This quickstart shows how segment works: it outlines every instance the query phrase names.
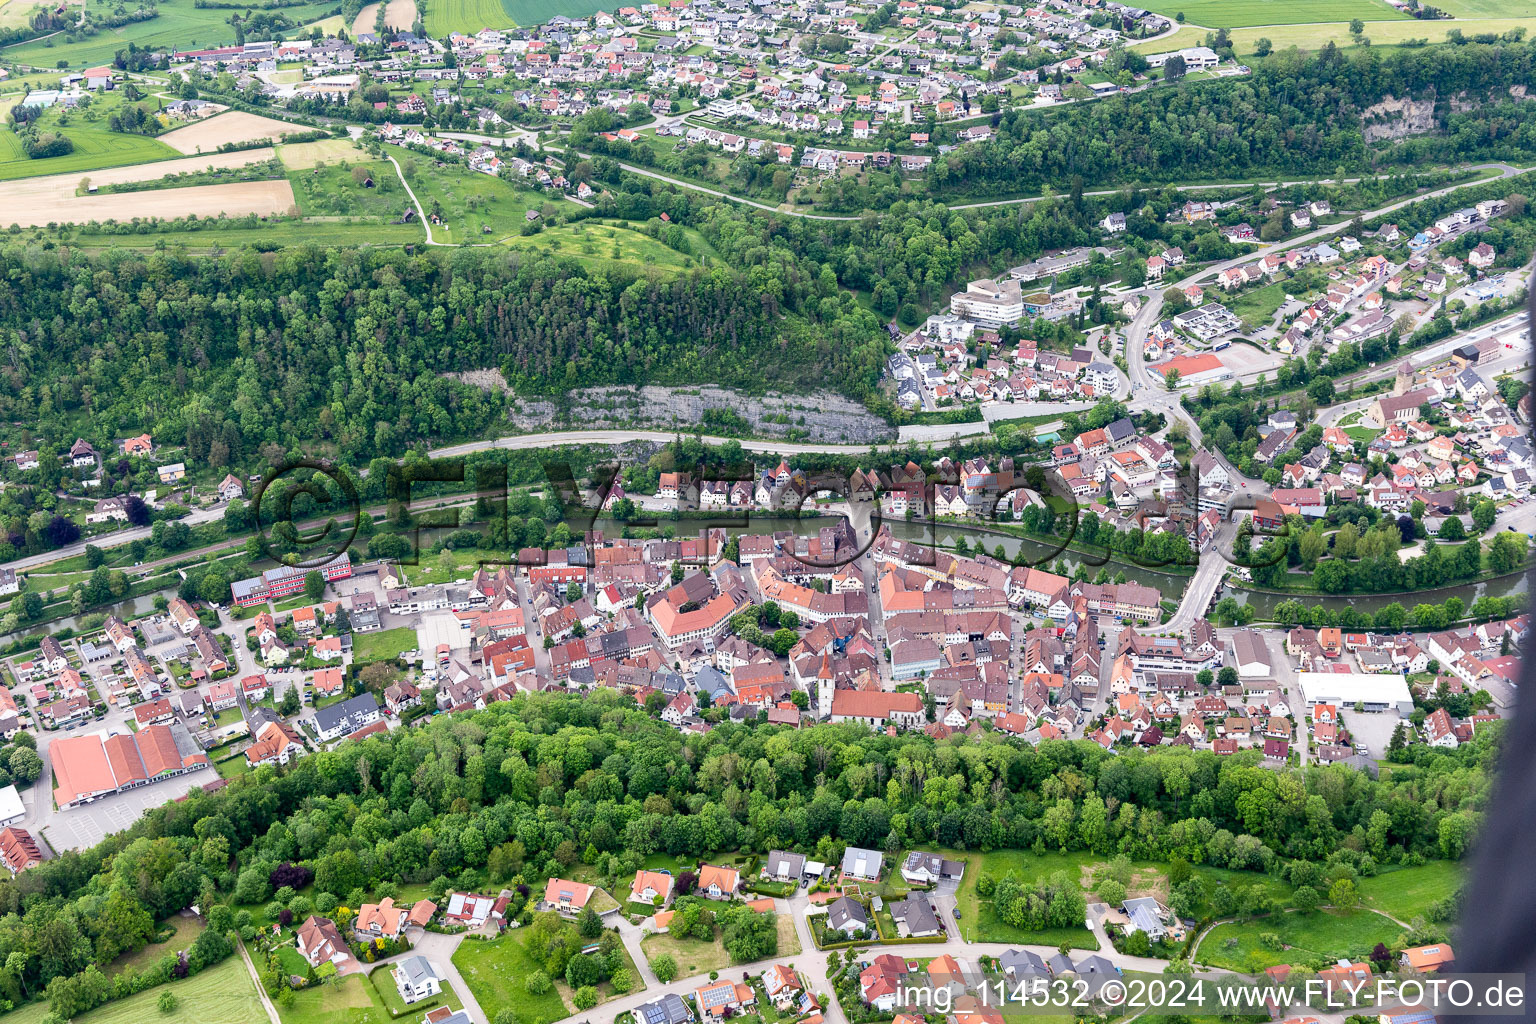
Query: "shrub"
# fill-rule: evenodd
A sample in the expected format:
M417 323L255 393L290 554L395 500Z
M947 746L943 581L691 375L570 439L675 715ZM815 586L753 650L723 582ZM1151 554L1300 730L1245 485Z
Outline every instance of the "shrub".
M551 980L544 970L535 970L526 978L525 987L529 994L537 996L547 993L551 986Z
M573 998L573 1004L579 1010L586 1010L596 1006L598 1001L598 997L595 987L589 985L578 988L575 992Z
M173 992L166 990L161 993L157 1001L157 1007L162 1014L169 1014L175 1011L179 1001Z

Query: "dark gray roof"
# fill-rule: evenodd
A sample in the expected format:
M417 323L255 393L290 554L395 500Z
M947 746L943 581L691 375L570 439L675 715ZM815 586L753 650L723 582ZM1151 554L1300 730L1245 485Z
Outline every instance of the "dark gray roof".
M636 1007L635 1014L640 1024L684 1024L693 1018L685 1002L676 994L668 993L655 1000Z
M865 928L869 928L869 917L863 905L849 897L845 896L833 902L828 908L828 926L839 931L847 931L847 926L852 923Z
M1018 979L1028 977L1050 977L1050 970L1043 958L1028 950L1016 949L1004 952L999 958L1000 965L1005 974L1012 978Z
M316 728L322 733L330 733L338 731L351 732L366 725L381 712L376 697L370 691L330 706L317 710L315 717Z
M922 893L910 893L905 900L890 905L889 909L894 921L906 924L909 933L916 935L935 933L940 930L939 921L927 898Z

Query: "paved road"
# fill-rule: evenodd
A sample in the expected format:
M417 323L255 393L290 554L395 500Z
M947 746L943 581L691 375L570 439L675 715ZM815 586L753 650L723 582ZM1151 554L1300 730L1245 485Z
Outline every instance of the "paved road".
M76 543L50 551L23 557L4 563L7 568L19 571L83 554L87 545L105 549L130 543L136 540L150 540L151 527L133 527L108 534L90 537ZM226 504L222 503L211 508L195 510L179 521L192 526L222 517ZM170 560L180 560L189 556L183 553Z
M434 458L459 456L490 449L525 449L577 444L616 445L634 442L670 442L678 436L675 430L598 429L563 431L511 436L456 444L430 450L428 456ZM857 454L903 447L902 442L883 442L869 445L847 444L826 444L731 438L705 435L700 439L706 444L719 445L734 441L747 451L788 455L793 454Z

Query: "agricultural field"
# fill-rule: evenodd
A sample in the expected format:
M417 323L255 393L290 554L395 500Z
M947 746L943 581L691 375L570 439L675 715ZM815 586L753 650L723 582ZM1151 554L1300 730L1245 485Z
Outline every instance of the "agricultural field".
M306 127L241 111L228 111L164 134L158 138L177 151L190 155L216 151L221 145L245 144L257 141L276 141L287 135L302 134L313 130Z
M0 28L12 28L21 27L29 24L31 12L36 8L35 0L0 0Z
M349 139L328 139L311 142L284 144L275 149L284 166L291 170L307 169L322 163L336 163L342 161L367 161L370 156Z
M1335 22L1348 22L1356 17L1365 21L1412 20L1381 0L1156 0L1145 8L1172 18L1182 13L1186 24L1208 28L1228 28Z
M155 180L169 173L202 170L210 166L237 167L271 157L270 149L206 158L166 161L145 166L83 174L75 173L0 182L0 218L26 226L146 218L172 219L193 214L205 216L285 213L294 206L294 194L287 180L273 180L204 185L116 194L76 195L83 178L100 185L116 182Z
M1431 44L1444 42L1450 30L1458 30L1467 35L1489 32L1501 34L1516 28L1525 28L1528 35L1536 30L1536 18L1506 17L1473 21L1442 20L1422 21L1412 19L1366 22L1364 35L1375 46L1398 44L1411 39L1425 39ZM1294 45L1303 50L1318 50L1330 41L1341 47L1354 45L1346 23L1332 23L1237 29L1230 34L1238 54L1252 54L1258 38L1269 38L1274 48L1280 50Z
M1445 0L1434 5L1457 19L1469 19L1526 17L1536 17L1536 0Z
M36 40L7 49L4 56L14 61L52 67L62 60L68 62L68 67L78 69L110 62L118 51L132 42L149 49L193 49L234 43L235 31L227 22L230 11L214 8L196 8L193 0L162 0L156 5L158 17L101 32L72 42L62 35L48 40ZM283 15L301 24L326 16L336 7L333 2L317 2L282 9ZM112 8L102 0L92 0L92 10L105 12Z
M515 27L518 23L500 0L426 0L425 28L430 36L440 38L455 30L472 34L484 28L504 28ZM537 24L536 19L525 24Z
M411 28L417 17L417 6L414 0L389 0L385 9L385 23L387 28L398 31L405 31ZM353 37L365 33L373 33L376 29L380 3L374 2L364 6L353 21L352 30Z
M370 223L308 222L297 220L262 221L254 224L242 221L196 231L149 230L128 234L78 232L71 236L72 243L88 247L157 248L161 246L183 247L190 251L201 251L216 248L226 249L250 246L269 251L288 246L308 244L359 247L370 246L399 246L422 242L424 236L419 226Z
M45 119L44 129L61 131L74 142L74 152L65 155L40 159L27 158L17 135L8 129L0 129L0 182L56 174L77 174L88 171L156 161L176 156L176 151L155 139L139 135L117 133L83 126L73 119L67 126L60 128Z
M598 0L503 0L503 4L509 15L522 25L532 25L541 23L556 15L564 15L568 17L585 17L607 7Z

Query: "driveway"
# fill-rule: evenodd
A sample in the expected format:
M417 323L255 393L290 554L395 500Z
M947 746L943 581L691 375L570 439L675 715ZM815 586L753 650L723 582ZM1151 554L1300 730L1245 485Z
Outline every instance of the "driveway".
M490 1024L486 1013L479 1005L466 981L452 961L452 956L465 937L461 934L451 935L433 932L423 932L411 952L425 957L454 988L462 1001L465 1010L476 1024Z

